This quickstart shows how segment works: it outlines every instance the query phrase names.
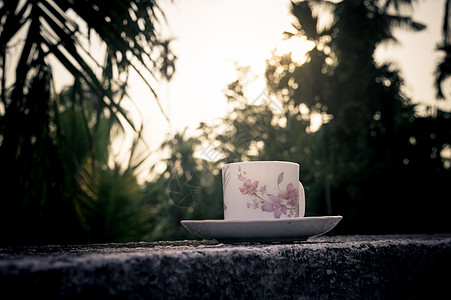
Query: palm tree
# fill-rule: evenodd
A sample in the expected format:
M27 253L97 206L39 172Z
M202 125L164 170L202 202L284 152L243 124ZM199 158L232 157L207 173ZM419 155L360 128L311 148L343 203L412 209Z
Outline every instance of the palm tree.
M382 184L384 177L380 174L393 174L394 166L400 163L398 145L400 126L403 115L410 101L401 92L402 79L397 71L389 63L378 65L374 60L373 54L377 46L388 41L396 41L393 31L398 28L416 31L424 29L424 25L416 22L408 15L401 14L407 8L411 8L413 1L405 0L368 0L324 1L309 0L292 2L292 13L295 17L293 32L285 32L287 38L303 37L315 45L305 63L301 64L294 62L289 57L274 57L269 61L266 73L268 82L272 92L280 97L284 97L285 102L295 108L301 105L308 108L307 113L314 113L323 116L323 126L315 133L316 139L312 152L316 155L317 166L310 167L317 179L312 182L316 185L322 181L323 193L317 195L324 200L325 213L340 213L348 216L342 226L356 222L361 222L359 226L350 226L345 229L354 230L358 227L363 230L364 226L372 227L371 222L359 220L359 214L371 206L375 197L371 193L370 187Z
M447 0L445 3L445 10L443 26L442 32L443 38L441 43L437 46L437 50L443 51L445 55L441 62L437 66L435 73L436 78L435 82L435 86L437 93L437 99L446 99L443 93L442 84L445 80L451 76L451 14L451 1Z
M81 1L59 0L0 0L0 158L1 220L1 227L8 227L5 240L15 241L19 233L31 239L39 232L49 231L60 237L64 232L54 228L68 226L65 231L70 231L70 224L77 217L73 209L73 200L69 195L71 183L60 153L65 141L59 122L60 103L54 90L52 66L56 60L74 77L74 87L73 108L81 107L82 119L88 135L89 148L95 160L94 131L105 122L103 115L108 114L119 126L129 126L138 132L135 123L121 106L121 101L125 95L130 70L134 70L145 82L159 105L158 97L152 82L162 79L170 79L174 71L175 56L170 52L169 41L160 36L161 27L166 18L155 0L89 0ZM95 37L101 42L105 50L102 61L90 46Z
M1 28L0 37L0 57L2 70L1 83L1 100L7 112L10 103L6 100L8 88L5 79L14 74L6 74L7 56L8 52L18 53L18 45L13 45L12 41L22 44L21 54L15 71L14 89L21 95L31 73L39 71L44 72L40 68L48 64L47 58L53 56L77 79L82 79L101 100L106 108L115 114L125 114L113 97L110 84L124 85L130 67L134 69L144 80L153 94L157 96L142 70L155 77L159 74L170 78L174 70L174 58L169 49L169 41L162 39L158 33L158 26L164 15L154 0L140 1L136 0L126 1L119 0L106 2L101 0L81 1L53 1L49 0L5 1L1 0L0 5ZM84 40L95 32L107 47L106 60L110 65L103 76L111 80L103 84L96 75L94 65L102 66L91 54ZM23 43L15 38L20 30L26 31ZM85 33L79 28L87 26ZM106 72L115 72L114 77ZM92 64L86 63L91 60Z

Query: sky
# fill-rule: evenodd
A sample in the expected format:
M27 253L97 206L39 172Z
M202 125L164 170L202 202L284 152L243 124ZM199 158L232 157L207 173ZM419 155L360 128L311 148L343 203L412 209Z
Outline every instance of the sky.
M421 103L426 103L430 105L437 105L441 108L450 111L451 109L451 102L437 103L435 96L436 92L433 87L434 81L434 72L437 64L443 56L440 52L436 51L437 44L441 42L445 0L421 0L414 7L414 20L427 25L426 29L420 32L407 32L404 30L399 30L395 32L396 36L399 41L399 45L381 46L377 49L375 54L376 60L382 61L384 58L392 61L400 67L402 75L406 82L405 92L413 101ZM448 91L448 98L451 98L449 90Z
M149 144L158 145L167 132L182 131L186 126L193 131L201 121L212 122L224 116L227 110L224 91L228 83L237 79L235 64L250 66L255 74L263 75L266 60L282 38L282 32L290 28L292 18L288 14L288 1L261 1L251 0L245 1L231 0L227 1L187 0L177 0L172 4L163 6L168 22L168 36L173 37L172 47L177 57L175 75L169 84L162 83L159 88L159 95L163 107L170 118L169 123L161 116L155 103L146 103L146 88L138 82L134 89L134 100L143 108L142 112L149 125ZM261 75L256 83L255 92L248 97L252 98L261 93L264 88L264 80Z
M274 0L262 1L254 0L240 1L176 0L171 3L162 5L168 21L168 36L174 39L172 43L173 50L177 56L176 72L170 83L159 83L158 89L161 103L170 120L166 121L144 85L137 79L131 78L130 93L140 111L146 127L145 135L150 148L156 149L168 132L182 131L186 126L191 133L200 122L212 123L228 113L224 91L228 83L237 79L235 65L249 66L258 77L253 89L248 96L250 100L257 96L265 89L263 76L266 59L270 57L272 50L281 45L282 33L291 28L292 18L289 13L289 0ZM395 33L400 45L385 45L378 48L375 54L376 60L380 62L387 60L393 61L399 68L406 82L405 93L416 102L436 104L433 86L433 72L441 54L434 50L441 37L444 0L420 0L414 8L414 20L427 24L428 28L419 33L400 31ZM451 104L449 100L440 107L451 111Z

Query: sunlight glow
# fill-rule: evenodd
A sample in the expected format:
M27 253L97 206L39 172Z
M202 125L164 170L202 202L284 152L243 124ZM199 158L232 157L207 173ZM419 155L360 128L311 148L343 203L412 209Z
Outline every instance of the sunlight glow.
M276 49L275 54L279 56L286 54L291 53L291 57L294 62L301 65L305 63L308 57L308 53L315 47L315 42L307 40L308 39L304 36L300 37L293 37L289 39L282 40L278 45Z
M310 127L308 128L308 132L315 132L319 130L323 123L323 118L322 114L314 112L314 113L311 114L310 119Z

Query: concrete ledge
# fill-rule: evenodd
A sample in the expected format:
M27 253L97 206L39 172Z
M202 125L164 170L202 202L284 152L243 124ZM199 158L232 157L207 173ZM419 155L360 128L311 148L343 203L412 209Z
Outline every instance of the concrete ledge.
M78 246L55 246L0 249L0 287L3 295L10 295L14 298L46 299L51 298L69 298L89 296L145 299L315 299L420 299L449 294L448 286L451 281L451 234L443 235L377 236L345 236L316 238L302 243L280 244L219 244L213 241L195 241L88 245Z

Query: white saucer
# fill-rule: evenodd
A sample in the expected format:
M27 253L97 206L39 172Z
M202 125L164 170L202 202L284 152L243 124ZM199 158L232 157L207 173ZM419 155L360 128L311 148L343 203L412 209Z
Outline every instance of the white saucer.
M184 220L180 222L186 229L195 235L207 239L215 239L222 242L242 242L250 241L259 242L306 241L308 238L321 235L326 233L335 227L341 220L343 216L324 216L320 217L307 217L288 219L266 219L244 220Z

